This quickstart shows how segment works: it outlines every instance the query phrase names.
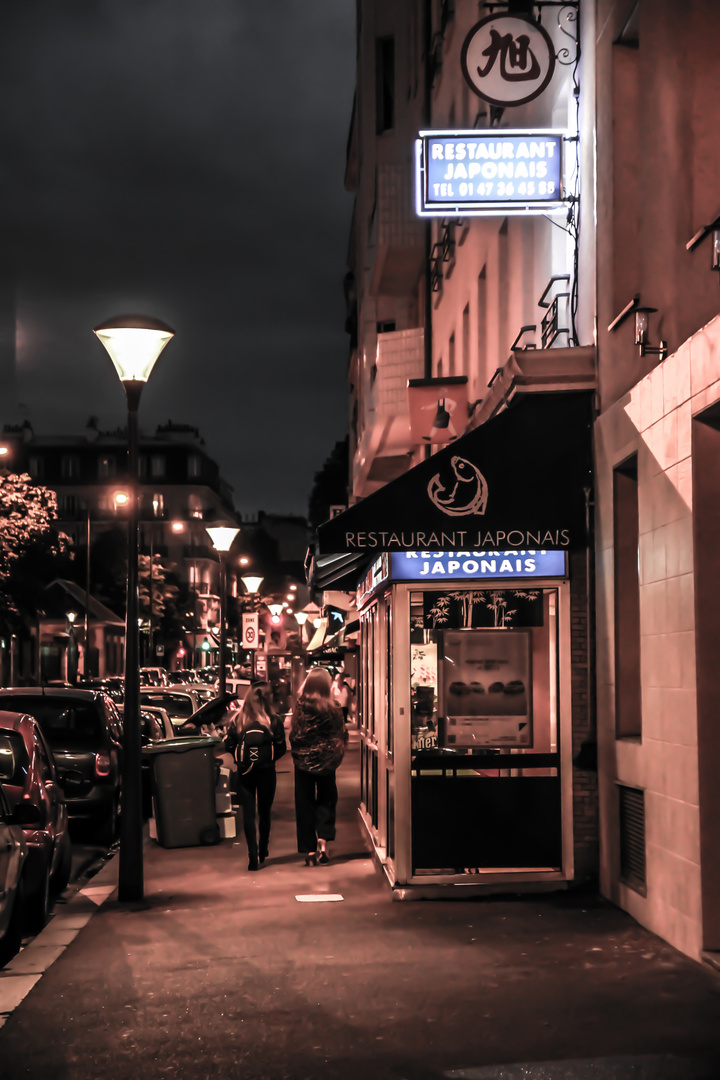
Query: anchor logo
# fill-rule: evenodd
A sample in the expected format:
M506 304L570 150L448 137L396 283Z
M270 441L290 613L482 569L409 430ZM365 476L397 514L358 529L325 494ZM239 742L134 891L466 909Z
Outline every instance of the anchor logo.
M451 516L466 516L472 514L484 514L488 497L488 490L486 481L479 469L469 461L458 456L452 456L450 464L454 475L448 484L443 482L439 473L435 474L428 483L428 495L433 504L444 513Z

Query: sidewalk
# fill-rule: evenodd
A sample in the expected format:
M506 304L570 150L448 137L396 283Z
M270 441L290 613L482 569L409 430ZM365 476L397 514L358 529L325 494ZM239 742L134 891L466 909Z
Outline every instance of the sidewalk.
M113 890L118 862L113 858L79 895L56 914L45 931L0 976L0 1011L9 1014L0 1031L0 1078L9 1080L141 1080L145 1078L287 1080L424 1080L446 1076L499 1080L521 1077L705 1080L720 1076L720 976L690 961L635 924L627 915L594 897L571 894L458 901L395 902L368 853L357 821L358 755L356 734L341 770L338 838L329 867L306 868L295 850L290 754L279 763L279 783L268 864L260 873L249 874L243 835L214 847L165 850L150 841L145 852L146 902L120 905ZM23 978L25 988L47 968L14 1009L7 1004ZM555 1063L518 1072L511 1063Z

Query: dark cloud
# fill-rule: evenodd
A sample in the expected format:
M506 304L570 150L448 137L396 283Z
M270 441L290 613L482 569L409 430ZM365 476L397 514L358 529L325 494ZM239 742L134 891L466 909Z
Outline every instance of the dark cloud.
M42 431L76 431L92 412L109 428L123 421L123 395L90 327L108 315L130 308L150 312L172 323L177 333L147 387L141 409L141 427L171 418L198 425L234 488L238 508L305 511L312 476L346 429L346 351L342 290L351 202L341 185L354 79L354 0L265 0L260 4L232 0L25 0L7 5L0 16L1 184L4 276L15 283L19 324L18 390L24 411Z

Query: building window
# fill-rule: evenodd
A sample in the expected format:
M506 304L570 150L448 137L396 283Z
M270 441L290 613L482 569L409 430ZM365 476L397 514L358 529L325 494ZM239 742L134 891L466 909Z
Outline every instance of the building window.
M202 465L200 456L196 454L192 454L188 456L187 463L187 470L188 478L199 478L202 472L201 465Z
M116 472L116 461L113 455L105 455L98 458L98 476L101 480L115 476Z
M77 455L72 455L66 454L61 457L61 477L65 480L78 480L80 471L79 466L79 459Z
M160 518L164 517L165 510L164 509L164 496L158 492L153 494L152 504L153 514L156 518Z
M188 498L188 507L190 518L202 519L204 515L202 500L197 494L190 494Z
M166 464L164 455L152 455L150 460L151 470L151 478L161 478L165 476L165 468Z
M78 513L79 506L77 497L73 494L60 494L58 497L58 511L60 518L71 519L75 518Z
M616 737L640 737L642 733L640 620L638 476L637 455L634 455L613 470L614 554L614 625L615 647L615 709Z
M140 455L138 461L138 474L140 479L146 479L148 474L148 461L146 455Z
M393 37L385 37L376 40L376 133L380 134L394 127L395 73L395 53Z
M28 471L33 480L43 480L45 475L45 463L42 457L35 455L31 455L28 460Z

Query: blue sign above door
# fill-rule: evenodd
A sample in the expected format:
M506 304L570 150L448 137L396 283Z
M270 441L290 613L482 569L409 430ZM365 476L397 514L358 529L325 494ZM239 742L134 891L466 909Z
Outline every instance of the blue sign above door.
M391 577L394 582L413 581L476 580L481 579L565 577L566 572L566 555L564 551L529 551L397 552L391 553Z

